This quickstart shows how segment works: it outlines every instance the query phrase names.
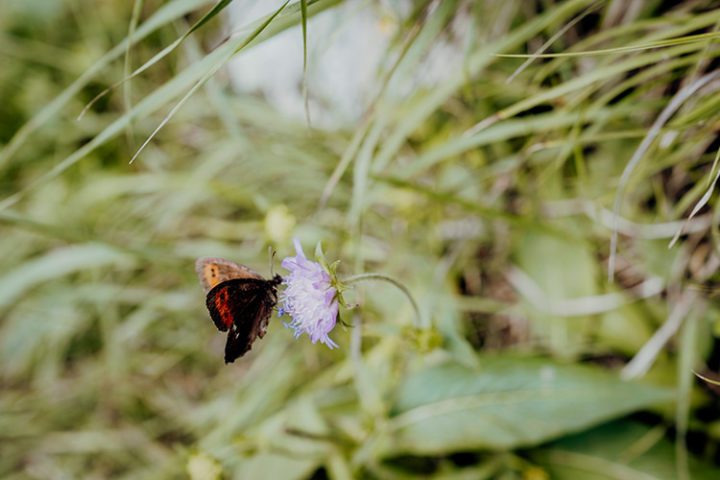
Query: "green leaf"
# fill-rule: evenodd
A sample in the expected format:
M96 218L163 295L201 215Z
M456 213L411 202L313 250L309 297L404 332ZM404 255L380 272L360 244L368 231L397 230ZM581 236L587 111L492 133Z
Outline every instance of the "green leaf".
M287 456L274 453L260 453L248 458L243 462L233 478L243 479L257 478L281 478L290 480L307 478L321 463L318 459L310 457L308 458Z
M234 55L244 48L258 36L276 18L289 2L291 0L286 0L275 12L267 17L265 21L258 26L244 41L232 49L227 56L225 56L221 62L216 64L201 77L172 108L155 129L138 149L130 160L130 164L134 161L149 143L163 127L177 112L194 93L202 86Z
M399 387L392 417L377 447L382 454L442 454L455 451L477 449L507 449L538 444L659 403L670 401L673 397L672 391L659 387L621 381L616 375L595 367L559 364L545 358L481 358L480 368L474 369L450 363L411 374Z
M288 15L280 16L265 29L266 24L272 17L267 17L257 24L253 32L233 38L178 74L137 103L132 109L116 119L88 142L63 159L52 168L30 182L26 186L0 201L0 209L4 209L20 200L29 191L58 176L98 147L116 136L125 129L132 119L145 118L184 92L185 96L174 106L172 111L166 116L160 126L167 122L172 115L209 77L226 63L229 58L243 48L252 46L290 27L300 20L298 13L289 8ZM339 0L316 0L308 5L310 14L315 14L334 5ZM2 163L10 144L15 144L14 138L0 154L0 165ZM144 24L136 32L137 37L146 29ZM67 90L63 95L71 95L75 90ZM16 141L25 141L24 136ZM124 43L115 48L124 47ZM121 49L117 56L125 50ZM54 115L55 111L47 113ZM263 30L262 34L257 34Z
M529 277L525 282L513 277L510 282L525 300L525 311L531 322L533 334L548 344L554 353L569 357L576 354L587 341L596 323L588 315L576 315L570 318L559 318L557 313L564 313L564 300L572 300L597 294L596 281L600 275L591 244L574 236L577 229L573 223L563 224L563 234L551 234L539 229L525 229L514 254L519 267ZM546 186L545 191L552 191L552 186Z
M445 81L437 86L431 91L411 106L402 119L388 135L374 162L375 171L381 171L385 166L399 151L407 138L416 129L470 78L475 77L496 59L495 54L516 48L524 42L533 37L548 26L571 17L591 3L586 0L573 0L559 5L546 11L541 15L523 24L503 37L480 48L468 57L464 70L455 72Z
M307 66L308 62L307 55L307 0L300 0L302 33L303 43L303 70L302 89L306 119L309 127L311 123L309 108L309 104L307 84Z
M82 118L87 111L101 98L119 86L136 77L165 57L174 50L194 32L209 21L231 3L232 0L221 0L209 11L171 44L166 47L134 71L98 94L85 106L79 115L78 119Z
M667 480L676 479L675 453L672 443L664 438L663 430L651 429L641 424L624 421L610 423L580 434L571 436L533 453L531 457L549 472L551 478L558 480L606 480L611 479L626 480L642 480L646 479ZM689 462L690 478L697 480L717 478L717 469L692 458Z
M126 51L129 45L133 45L149 35L156 30L180 17L187 14L202 4L205 0L177 0L164 5L135 31L133 36L127 38L92 64L90 68L35 115L15 133L8 143L0 152L0 167L4 165L25 143L31 135L48 121L57 115L68 102L103 69Z
M315 260L324 265L326 264L326 261L324 252L322 246L322 244L319 240L315 248Z
M132 257L125 253L102 244L89 243L82 245L75 245L57 249L47 253L30 261L26 261L22 265L0 277L0 309L11 304L24 293L41 283L83 270L105 267L109 265L122 265L127 266L131 265Z

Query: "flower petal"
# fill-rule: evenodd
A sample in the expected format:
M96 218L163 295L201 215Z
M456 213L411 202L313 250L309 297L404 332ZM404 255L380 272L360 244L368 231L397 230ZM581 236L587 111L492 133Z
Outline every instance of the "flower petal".
M328 334L335 326L337 322L338 310L337 291L332 285L332 279L330 275L319 263L308 260L305 256L298 238L294 240L296 255L282 260L281 266L291 273L284 278L285 289L280 296L281 304L278 311L291 315L292 321L285 325L293 329L295 338L307 333L313 343L322 342L330 348L336 348L337 344L330 339Z

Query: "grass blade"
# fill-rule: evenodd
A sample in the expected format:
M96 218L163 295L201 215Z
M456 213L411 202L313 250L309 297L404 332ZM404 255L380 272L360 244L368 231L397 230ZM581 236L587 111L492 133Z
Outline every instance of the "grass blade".
M196 91L205 84L205 82L217 72L221 67L225 65L230 58L244 48L260 34L275 18L286 6L290 0L286 0L279 9L272 14L265 21L243 41L236 47L232 49L224 56L195 83L191 88L173 107L135 153L129 162L131 165L138 156L161 129Z

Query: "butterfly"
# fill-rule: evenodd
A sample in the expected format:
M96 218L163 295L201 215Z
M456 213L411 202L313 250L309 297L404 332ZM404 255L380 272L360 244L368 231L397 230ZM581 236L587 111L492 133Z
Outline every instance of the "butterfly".
M280 275L275 275L269 280L245 266L220 258L199 258L196 262L196 271L206 294L206 306L215 325L222 332L228 331L224 360L226 364L233 362L250 350L255 339L264 337L270 315L277 302L277 287L283 280Z

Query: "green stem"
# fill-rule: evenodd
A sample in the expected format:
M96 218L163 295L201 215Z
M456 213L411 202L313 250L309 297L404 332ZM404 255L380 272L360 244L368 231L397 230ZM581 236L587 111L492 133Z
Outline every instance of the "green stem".
M411 304L415 314L415 323L418 328L422 328L423 325L421 312L417 303L407 287L403 284L395 279L386 275L377 273L364 273L351 276L342 280L342 283L348 285L367 280L378 280L387 282L393 285L403 292Z

